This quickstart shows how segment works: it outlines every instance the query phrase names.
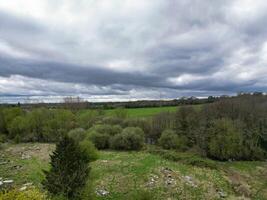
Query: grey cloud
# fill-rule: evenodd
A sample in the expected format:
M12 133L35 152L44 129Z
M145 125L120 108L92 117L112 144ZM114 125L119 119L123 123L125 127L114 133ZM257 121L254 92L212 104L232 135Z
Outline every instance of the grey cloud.
M80 20L69 22L62 17L62 25L58 22L37 20L30 17L21 17L6 11L0 11L0 42L3 41L15 49L27 52L33 58L17 58L0 55L0 76L7 77L18 75L25 77L70 84L79 84L87 86L95 86L99 88L93 95L130 95L131 91L137 88L141 96L148 91L156 91L147 94L156 97L158 92L165 92L166 97L173 97L185 94L197 95L227 93L231 94L238 91L267 90L263 76L258 75L258 71L267 73L266 66L267 62L264 58L264 45L267 40L266 21L266 12L259 7L259 12L255 11L251 17L246 16L246 13L236 13L233 4L239 1L215 1L211 0L203 1L198 0L184 1L164 1L159 0L152 3L147 2L136 10L115 0L109 9L102 7L101 1L79 1L75 6L69 1L56 1L49 1L47 9L55 12L65 2L67 8L66 12L73 15L83 12ZM67 88L39 87L43 94L55 94L84 93L89 92L80 88L76 91ZM177 83L169 82L170 78L178 78L188 74L193 79ZM115 61L126 60L129 66L120 66L118 68L108 65ZM93 17L85 12L91 8L95 13ZM245 71L248 75L239 77ZM117 11L111 10L118 6ZM4 95L9 95L5 91Z

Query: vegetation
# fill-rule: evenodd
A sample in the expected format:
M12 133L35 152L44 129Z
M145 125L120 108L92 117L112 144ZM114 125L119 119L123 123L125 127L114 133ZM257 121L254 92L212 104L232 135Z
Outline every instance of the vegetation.
M65 136L60 141L56 146L55 150L51 156L51 160L50 162L51 168L49 171L45 171L45 179L43 182L44 187L53 195L61 195L69 199L80 199L81 195L80 196L81 189L85 186L88 176L90 169L88 165L89 161L91 160L90 156L90 152L84 150L84 148L80 148L79 144L69 137Z
M91 169L88 183L85 187L83 192L91 193L92 197L82 197L82 199L109 200L140 199L139 197L145 196L154 200L171 199L189 199L202 200L225 199L229 200L234 199L240 199L263 200L267 199L267 189L266 185L267 175L267 163L256 161L240 161L224 162L214 161L200 156L194 153L183 153L175 151L165 150L153 146L147 151L133 151L129 152L121 151L100 151L98 160L90 163ZM44 169L49 170L49 154L54 150L55 144L28 143L26 144L9 144L1 151L2 159L11 161L4 165L0 165L0 173L3 179L10 179L14 180L13 187L18 188L18 193L24 183L33 183L38 191L45 194L45 192L40 184L44 178L42 171ZM21 160L21 151L31 155L30 159ZM101 195L101 190L108 191L107 195ZM21 166L20 171L13 166ZM173 159L167 154L172 154ZM225 195L224 198L219 195Z
M231 195L237 196L243 194L248 197L256 196L259 200L265 194L258 196L266 187L266 182L258 181L255 187L260 189L248 192L248 186L232 184L233 180L225 180L217 184L217 178L222 179L226 176L235 176L235 172L227 161L238 163L237 161L256 163L264 163L267 157L267 96L258 93L253 95L242 95L235 97L213 99L209 104L198 106L187 105L171 110L165 110L169 107L155 108L165 112L149 115L145 114L147 109L153 110L154 108L143 108L143 118L129 113L136 109L127 109L121 108L110 110L85 110L77 107L71 102L71 108L59 109L38 108L29 110L25 110L19 107L0 108L0 148L4 150L9 143L18 143L15 145L20 147L20 143L38 142L45 143L58 143L56 149L51 157L51 169L47 164L32 160L30 164L25 160L19 166L32 167L27 174L40 168L45 169L45 175L36 174L31 177L32 182L39 184L43 181L44 188L55 198L60 199L90 199L92 195L91 188L95 188L96 193L105 193L107 186L112 193L111 199L136 198L153 199L170 197L185 199L189 197L182 191L174 191L157 187L153 189L149 187L144 190L148 181L141 178L141 174L161 173L155 167L167 165L183 174L182 176L168 172L177 178L178 185L172 186L190 192L189 199L207 199L205 193L210 189L204 186L208 175L199 174L193 178L199 180L194 182L192 178L184 178L183 170L187 167L194 167L201 171L206 170L217 175L210 180L216 182L212 190L222 189ZM117 187L114 191L111 185L104 184L105 188L95 180L104 170L114 176L102 177L106 183L114 182L115 176L133 175L142 179L140 183L138 179L133 180L135 184L143 185L143 188L138 188L131 183L127 187L135 189L131 191L122 191ZM96 160L103 155L122 156L130 157L132 160L125 163L116 164L116 158L108 157L109 161L100 163ZM0 172L13 176L8 170L0 164ZM96 167L88 178L90 166ZM109 169L113 164L120 170L118 175L118 169ZM96 149L105 149L105 152L98 153ZM188 190L186 182L190 183L192 188ZM103 168L105 162L110 163L107 168ZM141 169L134 164L137 163L145 169ZM174 180L165 179L161 182L168 182ZM178 162L181 168L177 169L175 166ZM259 173L266 173L262 167ZM97 175L93 172L101 169ZM152 164L156 171L151 171ZM25 159L24 152L21 157ZM130 152L118 152L120 151L132 151ZM3 161L4 165L9 162ZM168 195L163 194L167 191ZM193 170L189 172L194 174Z

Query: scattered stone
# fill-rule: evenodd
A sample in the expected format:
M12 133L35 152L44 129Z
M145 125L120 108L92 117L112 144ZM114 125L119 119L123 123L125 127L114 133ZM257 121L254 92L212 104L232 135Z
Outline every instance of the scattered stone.
M0 180L0 186L2 186L4 184L3 181Z
M25 160L26 159L30 159L32 157L30 155L23 153L22 152L21 159Z
M227 194L223 191L219 191L218 194L220 198L226 198L227 196Z
M23 191L27 189L27 188L28 187L24 186L20 188L19 191Z
M147 186L151 187L155 186L156 182L157 182L159 177L156 175L151 175L149 182L146 184Z
M23 186L29 187L27 186L32 186L32 183L31 182L23 184Z
M194 182L192 177L188 176L183 176L184 179L187 184L193 187L197 187L197 184Z
M13 180L4 180L3 183L6 184L10 184L14 182Z
M22 166L20 165L16 165L12 167L17 170L23 169L22 168Z
M99 196L106 196L110 193L106 190L102 189L98 189L97 191L96 189L96 194Z

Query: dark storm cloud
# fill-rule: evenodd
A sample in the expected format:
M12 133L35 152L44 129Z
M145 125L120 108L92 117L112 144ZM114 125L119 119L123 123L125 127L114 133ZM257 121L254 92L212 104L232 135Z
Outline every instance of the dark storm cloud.
M0 3L0 90L0 95L15 95L16 91L13 85L7 84L13 80L21 83L18 95L64 95L69 94L86 95L132 95L157 98L158 93L164 92L164 96L172 98L185 95L231 94L240 91L266 90L267 56L267 29L266 14L267 6L264 1L257 0L253 3L247 0L223 1L206 0L168 1L159 0L142 2L120 1L97 1L93 2L77 1L74 6L73 1L66 1L59 3L38 0L32 2L32 11L27 7L12 6L7 3Z

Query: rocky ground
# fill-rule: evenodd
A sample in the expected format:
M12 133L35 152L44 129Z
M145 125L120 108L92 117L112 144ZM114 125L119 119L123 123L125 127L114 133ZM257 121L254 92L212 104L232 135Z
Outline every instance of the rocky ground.
M153 199L165 199L169 200L180 199L253 199L262 200L267 199L267 162L232 162L218 163L219 169L213 169L165 160L158 156L145 152L125 152L101 151L99 160L91 164L92 169L90 178L92 183L90 187L94 191L95 199L125 199L135 195L136 191L148 191L153 197ZM53 150L55 146L52 144L23 144L13 145L7 144L0 151L0 189L15 187L22 191L30 187L41 187L41 182L43 178L42 169L48 169L49 155Z

